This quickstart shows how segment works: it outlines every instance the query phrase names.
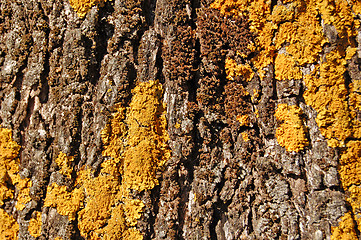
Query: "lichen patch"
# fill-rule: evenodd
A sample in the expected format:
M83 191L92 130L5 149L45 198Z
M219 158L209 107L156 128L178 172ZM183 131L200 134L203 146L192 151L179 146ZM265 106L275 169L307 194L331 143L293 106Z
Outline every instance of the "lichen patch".
M306 137L306 129L304 125L301 116L303 111L297 106L289 106L286 104L279 104L276 111L275 116L279 121L282 121L281 125L277 128L276 133L276 137L278 142L280 146L285 147L287 151L295 151L297 152L304 149L305 147L309 145L308 139Z
M31 236L35 237L35 238L40 236L41 234L42 219L41 218L41 212L36 211L33 213L34 217L30 219L29 223L28 230Z

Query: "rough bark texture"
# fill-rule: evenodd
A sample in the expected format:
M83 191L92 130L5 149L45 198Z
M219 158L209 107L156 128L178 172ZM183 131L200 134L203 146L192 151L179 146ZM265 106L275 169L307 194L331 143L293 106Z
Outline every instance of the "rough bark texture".
M0 207L19 223L18 239L34 239L28 228L35 211L42 213L41 234L36 239L83 239L78 227L78 222L58 213L56 208L44 206L48 186L53 182L72 188L76 187L75 179L63 178L55 161L60 152L74 157L73 167L75 172L87 165L96 172L107 158L102 155L103 145L101 133L119 104L128 106L132 98L132 89L140 82L159 80L164 90L163 100L166 104L169 140L172 155L157 174L159 183L154 189L132 193L146 205L136 226L145 239L326 239L332 235L331 227L337 226L341 217L351 208L346 199L349 193L342 187L338 172L341 147L330 148L316 121L317 111L305 103L303 96L306 87L303 79L276 80L273 62L266 67L264 78L256 74L248 82L243 75L228 79L225 65L228 58L240 63L249 63L256 53L247 47L257 38L257 32L250 30L248 16L227 15L209 6L213 1L197 0L115 0L91 9L84 19L80 19L67 1L49 0L14 1L0 0L0 126L12 130L13 140L19 144L20 176L31 180L30 195L31 199L21 211L15 208L16 198L6 199ZM288 151L277 142L276 130L283 122L275 116L277 104L299 105L306 132L307 146L299 151ZM345 77L347 84L360 79L360 60L357 53L348 63ZM333 41L324 45L320 58L337 43L337 31L327 24L322 24L326 36ZM241 124L236 116L248 115L248 124ZM271 10L277 5L283 5L281 1L271 1ZM312 71L311 63L302 70ZM357 48L357 37L352 40ZM355 118L360 119L360 111Z

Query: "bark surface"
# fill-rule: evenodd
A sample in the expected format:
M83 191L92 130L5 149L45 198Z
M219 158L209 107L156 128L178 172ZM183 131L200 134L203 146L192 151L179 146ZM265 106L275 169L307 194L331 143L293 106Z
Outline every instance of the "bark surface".
M166 104L167 129L171 156L155 173L159 183L152 189L131 192L132 198L143 201L144 207L135 228L147 239L328 239L346 212L351 212L352 232L360 237L357 227L357 209L345 199L351 195L347 187L342 185L338 171L347 144L355 140L357 149L361 137L350 135L336 139L344 144L334 146L328 142L332 137L322 132L323 125L318 125L318 109L305 101L304 93L308 88L306 76L344 39L333 25L319 21L324 37L330 41L323 44L312 63L299 63L301 78L285 73L286 79L277 78L277 59L263 67L263 77L251 59L263 50L248 47L257 42L258 32L251 29L251 15L231 15L211 7L212 0L114 0L92 8L81 20L68 1L50 0L13 1L0 0L0 127L12 130L12 138L19 146L19 176L30 179L29 199L23 209L16 208L20 192L14 187L14 195L5 199L0 208L18 223L17 239L98 239L81 234L77 212L73 220L59 213L58 208L43 205L52 183L67 187L68 192L77 187L76 174L87 165L98 177L102 163L109 159L103 152L102 130L106 128L120 105L128 108L134 95L133 89L142 82L159 81L163 89L162 99ZM361 88L352 87L361 80L360 59L357 52L345 64L344 80L348 107L352 105L350 92L361 95ZM64 177L56 160L60 153L75 157L70 166L74 172L70 178ZM250 67L250 72L244 69L230 77L229 60ZM30 231L31 219L35 219L41 213L41 234ZM349 115L348 122L360 121L360 98L356 98L354 115ZM267 3L271 12L278 6L287 6L292 12L289 1L274 1ZM357 27L348 44L358 50L359 32ZM287 149L290 139L297 138L299 133L303 141L295 148ZM273 52L284 53L288 45L287 40ZM292 127L300 123L303 130L293 132ZM355 153L355 162L361 161L361 150ZM8 184L0 175L0 185ZM276 113L285 104L284 113ZM293 20L281 19L279 24Z

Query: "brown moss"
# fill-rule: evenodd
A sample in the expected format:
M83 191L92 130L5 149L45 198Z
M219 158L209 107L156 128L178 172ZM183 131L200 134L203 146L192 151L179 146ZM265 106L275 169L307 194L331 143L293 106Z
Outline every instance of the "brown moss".
M176 28L175 38L172 44L163 44L162 57L164 60L164 68L169 69L168 76L170 81L172 81L172 88L180 87L188 89L188 84L192 79L196 70L195 68L196 62L196 50L195 52L196 44L195 31L190 27L184 26L180 26Z
M228 51L232 55L238 54L246 58L247 58L251 51L247 46L250 46L253 39L253 36L249 30L245 17L224 15L218 11L213 9L207 9L205 10L201 10L198 16L197 23L201 47L200 51L205 63L208 66L201 69L201 78L198 83L199 87L197 90L197 99L200 104L211 108L219 112L223 112L223 103L224 99L223 95L224 77L224 67L226 63L226 55ZM246 66L247 69L241 68L252 77L252 72L250 68ZM231 74L233 68L228 64L227 70ZM228 63L232 63L232 60L228 60ZM237 72L234 72L234 76L236 76ZM233 49L232 53L228 50Z

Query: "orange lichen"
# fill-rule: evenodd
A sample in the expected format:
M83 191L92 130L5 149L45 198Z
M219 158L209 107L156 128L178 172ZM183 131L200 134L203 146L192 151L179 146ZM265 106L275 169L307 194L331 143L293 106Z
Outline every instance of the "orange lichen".
M250 141L249 137L247 132L242 132L241 134L244 141L246 142Z
M1 191L0 196L0 204L3 204L4 200L14 197L14 192L13 188L15 187L17 191L16 198L16 207L18 210L22 210L25 208L25 204L31 200L29 193L32 182L26 178L22 178L19 174L19 159L17 158L20 147L16 142L12 140L12 135L11 130L2 128L0 128L0 187Z
M68 191L66 186L60 186L56 183L53 183L47 187L47 193L46 198L44 202L44 207L56 207L59 214L64 215L69 217L69 220L75 220L76 213L81 208L83 204L84 194L82 188L77 188L72 191Z
M163 93L162 85L155 81L140 83L133 91L133 97L127 112L126 122L129 127L127 141L127 148L124 154L123 179L122 183L127 188L141 191L147 189L151 189L158 184L156 173L160 168L168 159L171 153L167 145L169 137L167 131L167 123L165 114L165 105L160 101Z
M322 134L329 140L328 143L331 147L343 146L345 140L352 136L352 124L351 117L347 101L347 90L345 85L345 81L343 76L346 70L345 66L346 62L339 51L331 51L326 57L326 62L322 63L319 69L315 69L314 73L305 77L305 82L307 89L304 94L304 96L306 103L314 108L318 113L316 120Z
M313 63L317 61L319 57L319 54L322 50L323 45L328 42L324 36L322 28L317 17L317 13L314 8L310 8L305 12L299 12L295 21L291 22L286 22L281 24L277 33L276 32L275 45L276 49L280 48L285 44L287 53L293 57L293 61L295 61L301 66L307 63Z
M40 236L41 234L41 229L42 223L41 216L41 212L36 211L35 213L34 211L34 218L31 218L29 222L28 230L31 236L35 237L35 238Z
M16 209L21 210L22 210L25 208L25 204L31 201L30 192L30 187L32 186L32 182L28 179L26 178L22 179L18 174L15 178L14 176L14 181L12 182L16 183L16 186L18 190L17 200L17 204L15 205Z
M359 232L361 229L361 211L360 213L361 207L361 191L360 186L357 186L353 185L348 189L350 193L350 197L347 200L350 204L352 208L352 212L354 213L354 217L358 227Z
M290 56L285 54L278 54L275 60L275 78L278 80L289 80L293 79L297 80L302 78L302 74L300 70L296 65L296 63L294 59Z
M249 126L250 122L250 118L249 116L245 114L246 115L238 115L236 118L237 122L238 120L240 124L240 126Z
M355 230L355 225L354 221L350 212L348 212L341 218L341 222L340 222L338 227L332 227L332 231L333 233L331 237L331 240L353 240L358 239Z
M270 17L270 20L275 24L279 24L283 22L293 21L291 20L293 20L295 16L294 7L290 6L276 5L274 8Z
M17 143L12 140L12 135L11 130L2 128L0 128L0 205L3 205L5 203L3 201L10 198L13 198L14 194L12 187L14 184L12 180L19 170L18 165L18 160L17 158L20 147Z
M58 156L55 160L55 161L60 168L60 173L64 175L68 178L71 178L71 175L73 170L72 165L73 160L74 162L74 157L70 157L66 156L66 154L62 152L60 152Z
M361 142L360 140L356 141L352 140L353 141L349 141L346 145L346 148L341 152L341 156L339 166L339 172L342 185L345 189L356 183L357 185L361 184Z
M346 55L345 60L349 60L350 59L356 54L357 50L357 48L353 47L347 47L346 51Z
M140 240L144 237L135 227L145 205L141 200L130 198L129 189L134 189L140 191L152 189L158 182L155 174L170 156L170 151L167 145L168 135L165 114L165 106L161 100L163 92L161 84L155 80L140 84L133 91L133 97L128 109L116 104L115 112L110 121L100 134L104 144L103 156L107 158L101 165L99 175L94 178L94 172L86 167L76 173L75 189L71 190L64 186L59 186L55 183L49 186L44 204L47 207L56 207L59 214L68 216L73 221L77 215L78 227L81 235L86 239L125 239ZM59 166L72 157L61 154L57 159Z
M19 226L12 216L11 216L6 212L2 209L0 207L0 239L13 240L18 239L17 236L19 230Z
M350 0L350 1L352 4L352 9L355 14L361 14L361 2L357 0Z
M297 152L304 149L304 147L310 145L306 137L306 129L304 125L301 116L303 111L297 106L289 106L286 104L279 104L276 111L275 116L279 120L284 122L277 128L276 133L276 137L278 142L280 146L285 147L287 151L295 151Z
M85 16L93 6L105 4L106 0L69 0L70 4L72 7L77 13L79 17L80 18L84 18Z
M225 64L226 73L227 75L227 79L232 80L237 76L242 76L244 80L249 81L251 81L254 76L254 73L249 64L237 64L233 59L227 58Z

